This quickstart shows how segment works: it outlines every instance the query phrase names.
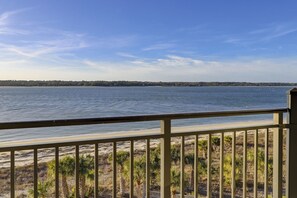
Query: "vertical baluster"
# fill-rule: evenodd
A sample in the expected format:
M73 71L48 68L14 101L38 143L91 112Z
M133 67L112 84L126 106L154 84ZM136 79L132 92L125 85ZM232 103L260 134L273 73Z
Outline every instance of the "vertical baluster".
M247 131L245 130L243 134L243 198L246 198L247 196Z
M208 154L207 159L208 157L207 162L207 175L208 173L207 178L207 197L212 197L211 187L212 177L211 179L212 173L211 175L211 170L212 154L211 156L212 152L211 150L212 144L212 135L210 134L208 134L208 145L207 156Z
M254 198L257 198L258 182L258 130L256 130L254 134Z
M195 138L195 142L194 146L195 144L194 157L194 197L197 198L198 198L198 161L199 163L198 159L199 161L198 152L198 144L199 138L198 140L198 135L196 135Z
M276 198L282 198L282 182L283 158L283 129L280 127L274 129L273 134L273 197ZM283 114L281 113L277 113L273 114L274 124L283 124ZM292 146L292 143L291 145L288 146ZM296 142L293 143L296 144ZM296 155L296 153L293 154ZM294 169L296 168L295 166Z
M98 194L99 194L98 190L99 180L98 171L99 173L98 166L98 143L95 144L94 161L94 169L95 173L94 178L94 198L98 198Z
M112 163L113 171L113 186L112 197L115 198L116 198L117 192L117 168L116 163L117 153L116 155L117 151L117 146L116 142L113 142L113 155L112 153L113 157Z
M130 198L133 198L134 196L134 142L135 141L131 140L130 145Z
M236 186L236 182L235 178L236 174L236 132L235 130L232 134L232 180L231 193L231 197L234 198L235 198Z
M184 142L185 144L184 137L183 135L181 138L181 142L180 161L181 165L180 163L181 170L180 181L180 187L181 191L180 189L181 196L179 197L184 198L185 188L185 181L184 177L185 175L184 171L185 165L185 153L184 146L185 148Z
M79 165L80 167L79 162L79 145L76 145L75 150L75 192L76 198L77 198L81 197L79 195L79 169L80 169Z
M33 160L34 166L34 175L33 173L34 177L33 175L34 183L34 198L37 198L38 196L38 150L35 148L33 152L34 152L34 156Z
M219 194L220 198L223 198L224 196L224 133L221 133L220 140L220 192Z
M268 133L269 135L269 129L267 128L265 132L265 144L264 142L265 146L265 163L264 178L264 198L267 198L268 196L268 159L269 155L268 150L269 138Z
M13 149L10 153L10 172L11 170L10 178L11 176L10 181L11 179L10 188L11 188L10 191L11 189L10 195L11 193L11 198L14 198L15 196L15 152Z
M150 163L151 165L150 160L150 139L147 139L146 146L146 198L149 198L150 196Z
M61 197L59 195L59 147L55 147L55 197L57 198Z

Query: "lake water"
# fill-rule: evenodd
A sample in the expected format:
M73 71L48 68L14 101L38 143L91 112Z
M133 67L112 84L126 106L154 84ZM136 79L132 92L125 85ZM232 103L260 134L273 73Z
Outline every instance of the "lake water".
M287 91L293 87L28 87L0 87L0 122L24 121L58 119L84 118L97 117L118 116L152 114L192 112L213 111L248 109L283 108L287 106ZM10 130L0 131L0 141L5 141L60 136L115 131L132 130L158 127L158 122L152 122L148 123L137 123L106 125L95 125L80 127L75 127L43 129ZM194 125L207 123L231 121L229 118L218 119L182 120L173 122L176 125ZM238 117L232 120L259 119L254 117L244 118ZM261 120L269 117L261 116Z

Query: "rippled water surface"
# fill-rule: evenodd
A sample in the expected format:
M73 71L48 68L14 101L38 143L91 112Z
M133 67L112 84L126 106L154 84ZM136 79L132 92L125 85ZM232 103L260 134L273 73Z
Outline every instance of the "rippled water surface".
M287 91L292 87L49 87L35 87L31 88L7 87L0 87L0 121L4 122L36 120L61 119L96 117L117 116L149 114L193 112L250 109L287 107ZM125 124L121 125L95 125L84 127L59 128L26 130L2 131L0 141L29 139L38 137L48 137L112 131L132 129L153 128L158 126L158 122L150 123ZM188 121L179 121L175 123L180 125L199 124L206 122L213 122L210 120L192 120ZM228 121L229 117L221 120Z

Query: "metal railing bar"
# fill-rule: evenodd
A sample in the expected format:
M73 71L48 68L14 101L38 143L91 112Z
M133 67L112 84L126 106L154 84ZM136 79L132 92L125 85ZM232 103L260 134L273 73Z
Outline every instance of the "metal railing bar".
M252 197L257 198L258 182L258 130L256 130L254 134L254 196Z
M98 157L99 153L98 152L99 147L98 149L98 145L96 142L95 146L94 159L94 173L95 171L94 178L94 198L98 198L99 191L98 190L99 181L99 177L98 173L99 175L98 160L99 160Z
M134 196L134 142L132 139L130 142L130 198L133 198Z
M235 130L232 134L232 176L231 197L234 198L235 198L236 186L236 132Z
M33 158L34 164L33 168L34 166L34 173L33 177L34 181L34 198L37 198L38 196L38 150L36 149L34 149L34 156Z
M151 175L150 170L150 163L151 165L150 158L150 139L147 139L146 142L146 198L149 198L150 196L150 173Z
M243 198L246 198L247 196L247 131L244 131L243 136Z
M112 178L113 176L113 180L112 183L113 181L112 197L115 198L117 197L117 166L116 162L117 158L117 143L115 142L113 142L112 161L113 173Z
M223 198L224 196L224 133L221 133L220 136L220 189L219 193L220 198Z
M212 193L211 189L212 181L211 166L212 160L212 154L211 150L212 144L212 135L210 134L208 134L208 138L207 155L207 197L212 197Z
M181 171L180 180L180 197L183 198L184 198L185 190L185 171L184 173L185 169L185 139L183 135L181 138L180 158L180 167Z
M194 150L195 148L194 153L194 197L197 198L198 198L198 165L199 161L198 152L198 137L199 139L198 135L195 135Z
M268 165L269 149L268 151L269 147L268 148L269 140L269 128L267 128L266 132L265 130L265 135L264 139L265 138L264 142L265 146L265 157L264 161L265 166L264 171L264 198L267 198L268 196Z
M280 108L278 109L271 109L249 110L231 111L209 112L188 113L178 114L171 114L149 115L128 116L122 117L113 117L91 118L75 119L53 120L35 121L13 122L0 123L0 130L9 129L31 128L52 127L83 125L101 124L120 123L132 122L153 121L157 121L167 119L173 120L174 119L180 119L203 118L217 117L238 116L255 115L262 114L283 113L288 112L288 108Z
M59 147L55 147L55 197L58 198L60 197L59 192Z
M71 146L82 145L92 144L101 143L109 143L123 141L138 140L149 139L147 138L154 139L159 139L163 137L163 134L159 134L157 135L147 135L130 137L114 138L107 139L93 140L84 140L80 141L62 142L54 143L36 144L26 145L14 146L8 145L4 147L3 145L1 148L1 142L0 145L0 152L5 152L15 150L15 151L26 150L34 148L42 149L46 148L59 147Z
M14 198L15 196L15 151L11 151L10 154L10 181L11 179L10 184L10 194L11 198Z
M246 131L250 131L258 129L275 128L280 128L280 125L276 124L270 124L272 125L267 125L253 126L243 127L235 128L231 128L215 129L196 131L179 132L175 132L171 133L171 137L189 136L195 135L195 134L199 133L199 135L206 135L212 133L218 133L216 134L229 132L231 133L234 131L239 131L237 132L248 130Z
M76 145L75 150L75 194L76 196L74 197L78 198L80 197L79 192L79 172L80 168L79 159L80 155L79 157L79 145Z

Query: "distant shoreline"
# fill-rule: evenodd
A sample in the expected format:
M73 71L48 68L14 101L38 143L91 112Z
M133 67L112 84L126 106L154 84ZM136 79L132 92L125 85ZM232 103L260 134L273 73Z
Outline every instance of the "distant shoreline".
M297 86L297 83L292 83L270 82L165 82L159 81L161 82L139 81L68 81L52 80L46 81L38 80L0 80L0 86L5 87L63 87L159 87L194 87L217 86Z

